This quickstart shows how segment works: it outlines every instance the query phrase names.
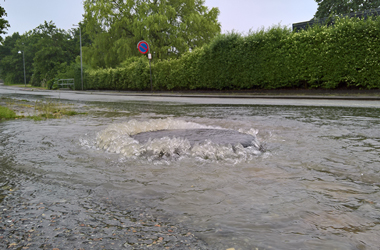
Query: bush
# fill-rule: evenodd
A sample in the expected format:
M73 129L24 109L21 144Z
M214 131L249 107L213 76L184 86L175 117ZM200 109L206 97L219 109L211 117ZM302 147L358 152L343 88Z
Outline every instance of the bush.
M56 83L54 83L51 87L52 90L58 90L59 88L58 84Z

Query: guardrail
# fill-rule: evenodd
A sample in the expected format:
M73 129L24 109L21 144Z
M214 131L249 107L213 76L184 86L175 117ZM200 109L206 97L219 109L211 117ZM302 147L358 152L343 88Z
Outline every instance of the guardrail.
M56 80L58 81L56 82L59 88L70 88L71 85L73 90L75 89L74 79L58 79L60 80Z

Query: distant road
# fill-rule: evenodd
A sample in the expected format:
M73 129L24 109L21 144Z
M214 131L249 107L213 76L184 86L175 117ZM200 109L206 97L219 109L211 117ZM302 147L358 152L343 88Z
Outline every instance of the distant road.
M233 95L201 94L159 94L122 92L92 91L44 90L4 86L0 86L0 96L29 95L37 95L51 98L81 101L117 102L124 101L138 101L145 102L148 106L148 102L166 102L179 103L198 104L245 105L273 105L304 106L318 106L351 107L376 108L380 108L380 97L376 96L290 96L278 95L274 96L262 95Z

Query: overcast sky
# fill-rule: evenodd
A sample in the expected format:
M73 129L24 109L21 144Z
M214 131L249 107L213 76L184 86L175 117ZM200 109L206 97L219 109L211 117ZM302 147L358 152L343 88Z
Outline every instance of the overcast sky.
M220 11L219 21L222 26L222 33L233 30L246 33L251 29L254 31L263 27L267 28L271 26L279 24L289 26L294 23L310 20L317 10L317 3L313 0L206 0L205 2L208 7L218 7ZM8 30L8 35L18 32L21 34L33 29L46 21L53 21L57 27L66 30L71 29L73 24L76 24L82 20L83 8L82 0L4 0L0 0L0 5L4 7L8 15L6 18L9 22L11 26Z

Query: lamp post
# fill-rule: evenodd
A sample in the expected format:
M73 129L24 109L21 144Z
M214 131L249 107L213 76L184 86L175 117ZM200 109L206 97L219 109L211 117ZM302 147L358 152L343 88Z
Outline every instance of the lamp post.
M81 87L83 91L83 73L82 58L82 48L81 33L81 29L80 25L77 25L73 24L73 26L75 26L79 27L80 33L80 52L81 68Z
M26 88L26 75L25 64L25 60L24 51L18 51L19 55L20 54L22 53L23 57L23 61L24 75L24 82Z

